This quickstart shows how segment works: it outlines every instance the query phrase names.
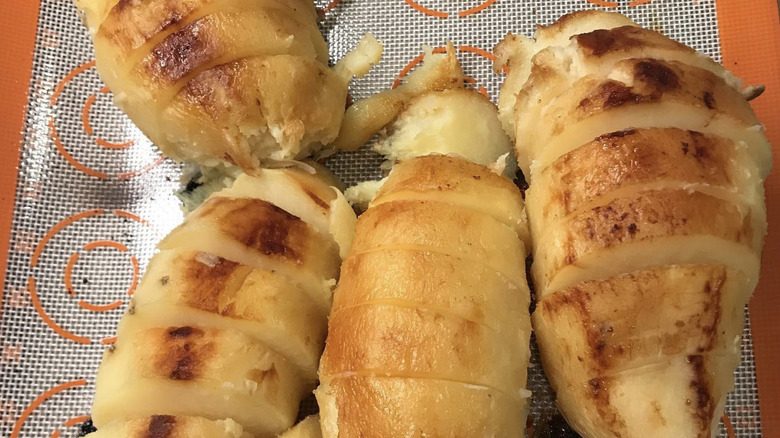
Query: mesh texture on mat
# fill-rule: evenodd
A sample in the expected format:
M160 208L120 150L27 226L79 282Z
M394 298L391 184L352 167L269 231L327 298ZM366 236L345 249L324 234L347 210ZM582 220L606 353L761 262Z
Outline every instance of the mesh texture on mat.
M72 4L67 0L42 0L24 133L0 325L0 436L41 437L76 437L79 425L90 412L94 378L105 342L109 342L131 290L143 271L157 241L183 219L173 192L178 186L180 166L161 158L159 152L112 103L94 71L92 46ZM366 77L353 83L351 94L356 100L390 87L402 69L420 53L422 45L440 46L450 40L457 46L464 69L495 100L502 78L492 73L490 62L480 50L489 51L508 31L531 35L536 23L549 23L562 14L582 9L601 7L625 13L642 25L660 31L720 61L720 49L714 0L614 2L577 0L545 1L420 0L416 3L440 16L426 15L413 8L407 0L344 0L336 5L320 0L317 6L328 11L322 24L334 60L353 48L363 33L374 32L385 44L384 60ZM738 437L761 437L751 334L748 323L744 333L741 364L736 373L736 389L728 398L727 413ZM355 153L336 156L327 163L349 185L379 176L381 158L366 148ZM532 414L537 415L555 409L535 352L528 384L533 393ZM490 6L478 12L473 9L482 3Z

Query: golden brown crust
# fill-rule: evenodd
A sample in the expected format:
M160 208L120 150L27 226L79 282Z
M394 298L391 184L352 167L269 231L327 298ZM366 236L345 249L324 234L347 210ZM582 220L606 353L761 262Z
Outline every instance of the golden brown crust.
M756 167L743 148L737 147L732 141L715 136L671 128L631 129L604 135L568 153L537 174L527 194L529 201L535 208L531 209L532 221L549 226L553 222L563 218L576 210L618 190L664 183L683 189L721 191L721 196L734 198L736 194L754 196L760 182ZM749 197L745 201L758 201ZM533 217L538 210L541 216Z
M515 231L503 224L483 214L452 205L426 201L413 201L399 200L371 208L360 217L357 226L352 252L356 254L367 251L394 249L419 249L439 252L465 258L488 266L499 271L518 285L522 285L525 280L521 270L526 256L523 243L519 240Z
M448 203L484 213L516 230L519 236L530 247L529 233L526 224L522 195L515 185L507 178L492 171L484 166L456 157L434 154L396 163L393 168L392 175L383 185L372 202L373 206L396 199L424 199Z
M343 438L361 437L368 438L407 436L419 437L424 436L463 438L482 436L515 438L523 437L525 403L514 400L496 391L477 386L439 380L357 376L325 380L316 393L321 409L323 425L330 419L337 424L338 435L324 426L323 431L326 438L338 437Z
M425 307L382 304L369 304L354 307L332 314L329 323L328 346L321 360L320 371L321 377L352 373L447 380L491 387L512 397L521 398L518 388L525 386L529 350L506 347L521 344L530 334L529 328L521 326L521 317L512 322L506 321L499 331L465 319L444 315ZM360 340L355 340L355 333L360 333Z
M484 265L471 262L465 259L435 252L415 250L384 250L352 255L343 263L339 286L334 296L333 313L359 305L385 302L390 303L399 302L431 308L497 329L503 326L503 321L515 319L515 312L525 313L529 306L529 293L525 285L516 285L503 275Z

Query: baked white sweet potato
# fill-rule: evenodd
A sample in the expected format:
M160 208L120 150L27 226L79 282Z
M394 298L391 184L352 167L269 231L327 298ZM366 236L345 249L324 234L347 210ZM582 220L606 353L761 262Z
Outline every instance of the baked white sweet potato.
M717 63L660 34L641 28L618 14L592 11L572 14L538 30L536 40L510 36L496 48L500 63L511 68L499 102L506 130L515 136L518 161L530 183L527 200L534 258L531 270L538 301L532 320L546 373L556 392L558 405L571 426L587 438L676 437L711 437L718 433L718 422L740 358L740 337L744 323L744 307L758 279L766 221L763 181L771 167L771 148L746 99L753 93Z

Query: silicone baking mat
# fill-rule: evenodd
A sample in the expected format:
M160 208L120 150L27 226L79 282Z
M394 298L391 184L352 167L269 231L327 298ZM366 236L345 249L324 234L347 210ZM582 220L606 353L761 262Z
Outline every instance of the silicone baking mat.
M11 218L7 255L0 319L0 435L4 437L76 437L90 410L94 379L102 351L112 342L113 330L142 274L157 241L183 219L173 192L179 187L180 166L166 159L111 102L111 92L102 85L95 72L91 44L74 7L68 0L41 0L23 126L18 174L3 179L17 182L7 215ZM716 1L643 0L614 2L597 0L528 1L512 0L345 0L317 2L324 15L322 26L334 60L346 54L366 31L375 33L386 45L383 60L368 76L353 83L350 94L356 100L395 85L420 61L421 45L438 47L452 40L473 86L495 100L502 77L491 72L491 48L509 31L531 35L536 23L548 23L565 13L592 7L623 12L642 25L659 31L721 61L721 28ZM736 374L736 388L729 398L721 436L760 437L762 432L752 334L748 323L743 336L742 362ZM349 185L379 176L380 157L366 149L332 158L328 164ZM556 410L535 353L528 384L533 393L532 418L537 419Z

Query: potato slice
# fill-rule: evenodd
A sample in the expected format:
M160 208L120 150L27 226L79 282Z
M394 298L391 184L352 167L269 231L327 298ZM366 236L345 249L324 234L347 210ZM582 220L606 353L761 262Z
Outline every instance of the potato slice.
M187 249L199 251L221 258L258 269L277 272L304 290L319 307L327 312L330 306L331 291L327 281L337 278L340 261L337 247L298 218L267 202L255 199L237 199L214 197L209 199L187 217L183 224L170 233L158 246L161 250L172 249Z
M130 318L140 315L151 325L195 326L239 331L266 345L293 362L307 379L314 381L326 334L327 315L299 288L277 274L269 271L256 270L222 259L211 265L208 258L204 262L202 253L189 250L166 250L154 257L140 286L133 296L132 307L134 313L125 317Z
M115 420L103 426L96 432L90 434L90 438L145 438L163 436L167 438L253 438L249 434L244 432L242 427L231 419L213 421L200 417L196 417L161 415L154 416Z
M446 203L486 214L512 228L530 249L530 236L521 193L510 180L491 171L487 167L459 158L442 155L426 155L413 160L405 160L396 164L391 171L391 177L383 184L371 206L402 199L413 200L426 200Z
M394 202L377 205L363 214L357 224L352 250L354 254L370 251L396 249L412 249L438 252L464 258L477 263L482 263L500 272L517 285L522 285L525 281L523 270L526 256L524 246L513 229L481 213L440 202L400 200Z
M603 279L613 275L663 264L720 263L739 269L755 282L763 236L753 230L750 214L727 202L699 193L689 193L683 190L641 192L580 213L548 229L547 233L538 240L531 269L540 297L585 280Z
M325 380L315 393L321 410L323 437L328 438L422 436L445 437L524 437L526 402L516 400L490 388L440 380L378 377L370 376L351 376Z
M96 391L92 414L95 425L98 429L116 419L154 415L193 415L210 419L233 418L255 437L271 437L289 428L294 422L301 398L311 387L300 378L292 364L263 345L242 334L233 331L171 326L147 329L135 318L123 318L119 330L119 340L105 353L96 381Z
M623 372L613 376L597 379L567 388L553 384L558 394L557 404L563 412L568 412L566 418L570 425L585 436L596 438L615 438L629 436L656 437L681 437L686 436L709 437L717 433L720 419L716 414L723 411L727 394L733 387L733 372L739 361L739 355L677 356L656 364Z
M398 305L370 304L345 309L332 314L329 323L328 347L321 360L320 375L327 377L336 375L356 373L392 377L404 377L438 379L491 387L511 397L522 399L521 388L525 388L530 351L527 346L530 338L530 323L517 312L513 318L498 322L500 329L494 330L480 324L457 317L443 315L433 310L417 306L402 307ZM355 340L356 332L361 337Z
M535 225L534 234L541 235L542 229L578 210L606 204L611 200L637 190L682 189L699 192L758 210L762 209L764 200L762 183L755 160L747 154L747 149L724 138L671 128L658 128L620 131L602 136L566 154L538 173L527 193L528 202L532 207L529 212Z
M721 265L684 265L659 267L598 281L580 283L570 288L558 291L539 302L532 319L548 375L570 386L659 362L678 355L724 354L740 355L744 308L751 291L750 286L744 274ZM667 387L671 392L677 388Z
M236 179L232 186L213 194L218 197L260 199L273 204L291 214L300 218L326 238L332 240L339 245L340 253L346 253L353 237L356 218L354 213L346 201L332 185L328 177L323 177L320 172L313 174L298 168L285 168L283 169L263 169L252 175L243 174ZM344 234L339 229L350 230Z
M736 143L744 143L760 167L761 177L765 178L771 166L772 151L761 126L744 97L736 90L708 71L675 62L667 62L649 58L624 60L618 63L608 77L587 76L570 85L570 80L548 70L546 81L554 84L536 84L528 90L548 86L556 98L544 106L538 117L531 114L516 114L518 136L516 146L519 157L526 157L534 162L533 167L526 161L522 170L534 173L542 170L563 155L602 135L630 128L672 127L725 137ZM518 97L517 108L535 108L538 97L521 93Z
M333 313L364 304L399 303L431 309L442 314L455 316L496 329L528 312L530 296L527 284L517 285L501 274L485 265L461 258L436 252L416 250L382 250L353 255L344 262L339 286L334 294ZM525 270L521 267L516 267L520 274Z

